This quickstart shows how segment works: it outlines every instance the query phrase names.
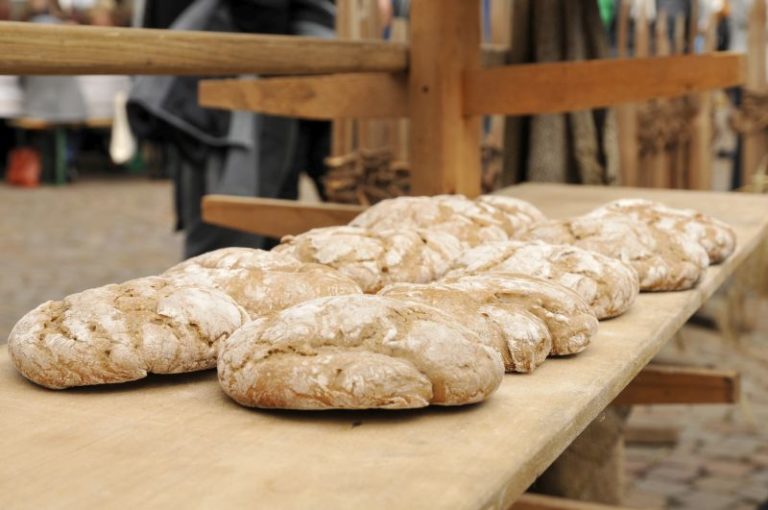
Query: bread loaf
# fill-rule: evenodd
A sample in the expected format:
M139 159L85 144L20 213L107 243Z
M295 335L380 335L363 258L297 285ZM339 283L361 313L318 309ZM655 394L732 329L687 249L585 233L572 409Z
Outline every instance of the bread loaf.
M379 202L362 213L352 221L350 225L378 231L394 230L404 228L428 229L432 231L448 233L459 239L465 246L475 246L485 243L505 240L535 222L544 220L544 215L529 203L508 197L482 197L474 202L461 195L439 195L430 197L400 197Z
M607 213L615 213L624 214L652 226L666 231L675 236L684 235L699 243L706 251L711 264L716 264L722 262L735 250L736 242L736 235L732 228L725 223L712 217L691 209L680 209L668 207L660 203L642 199L620 199L594 210L590 215L599 217Z
M479 338L487 339L501 355L507 371L522 372L531 372L546 359L552 348L552 340L546 325L538 318L516 304L498 303L486 293L473 293L460 291L440 283L424 284L401 283L385 287L378 294L386 297L423 303L432 306L446 313L477 334Z
M506 242L486 244L464 252L455 263L453 268L446 276L456 276L464 274L476 274L488 272L503 272L520 273L555 281L577 292L592 308L598 319L610 318L621 314L630 308L639 291L639 284L637 275L633 268L617 259L569 245L554 245L538 241L508 241Z
M483 401L500 385L504 369L500 354L457 321L433 307L379 296L359 295L321 298L305 302L252 322L241 328L223 344L218 363L219 380L225 392L242 405L265 408L314 409L417 408L431 404L460 405Z
M332 268L318 264L301 262L287 254L247 248L224 248L189 259L169 269L164 276L180 283L208 286L222 290L244 307L251 317L255 318L307 300L326 296L362 293L360 287L352 280Z
M248 320L246 312L224 293L214 289L195 286L181 286L163 277L148 277L88 290L68 296L62 300L43 303L23 317L12 330L8 342L10 355L17 369L29 380L46 387L57 389L75 386L125 382L143 378L149 373L166 374L195 371L215 367L219 343Z
M442 276L461 252L461 244L456 238L443 232L405 229L378 232L358 227L343 226L314 229L297 236L286 236L273 252L292 256L302 262L326 264L358 283L365 293L374 293L386 285L398 282L424 283L432 281Z
M598 329L598 322L591 309L577 293L555 282L520 274L496 272L446 278L440 282L447 287L471 293L475 298L489 304L518 306L542 320L548 328L552 341L551 355L575 354L584 350Z
M705 251L698 243L683 235L675 235L624 215L605 211L598 216L591 215L559 220L552 220L533 226L522 238L530 240L540 240L554 244L569 244L622 260L632 266L638 274L641 291L660 291L681 290L694 287L708 265L709 260Z

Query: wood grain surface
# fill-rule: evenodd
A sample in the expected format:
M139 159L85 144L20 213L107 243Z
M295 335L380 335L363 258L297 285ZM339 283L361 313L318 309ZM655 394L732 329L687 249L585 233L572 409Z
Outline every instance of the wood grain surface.
M611 199L637 196L660 200L672 206L695 207L729 222L738 233L738 251L722 265L710 268L696 289L680 292L642 294L628 314L602 323L590 349L576 356L549 360L532 375L507 374L499 391L484 404L460 408L435 408L404 412L272 412L244 409L227 398L220 389L213 372L176 376L152 377L145 381L105 388L52 391L33 386L16 373L4 348L0 352L0 449L5 457L0 465L0 508L218 508L449 509L507 509L582 430L609 404L684 323L765 238L768 225L768 197L756 195L555 185L523 185L506 189L503 193L528 199L550 216L561 217L585 212Z
M229 75L250 73L269 74L304 74L376 71L397 72L405 70L407 65L407 46L379 41L344 41L302 37L125 28L113 28L0 22L0 74L20 75L91 74Z
M709 54L643 58L594 60L578 62L530 64L490 68L466 72L464 77L465 113L470 115L493 114L518 115L562 112L609 106L660 97L674 97L694 92L729 87L743 83L745 79L745 56L734 53L719 52Z

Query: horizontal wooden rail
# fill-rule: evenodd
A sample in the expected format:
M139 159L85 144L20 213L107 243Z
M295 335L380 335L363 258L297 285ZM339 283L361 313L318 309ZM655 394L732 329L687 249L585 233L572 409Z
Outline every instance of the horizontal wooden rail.
M697 91L732 86L743 82L743 55L730 53L703 55L519 65L477 70L465 75L465 107L468 114L532 114L579 110L662 97L671 97ZM409 117L408 91L405 76L386 73L359 73L322 76L276 78L261 80L214 80L202 82L200 98L203 105L217 108L250 110L279 115L321 119Z
M202 106L234 110L247 110L270 114L317 119L408 117L408 98L407 79L404 74L378 73L345 73L332 75L283 78L269 78L257 80L210 80L202 81L199 88L199 101Z
M582 501L573 500L559 497L530 493L526 493L519 498L508 510L623 510L630 510L626 507L622 507Z
M530 64L490 68L465 73L465 112L469 115L496 114L516 115L573 111L646 100L659 97L672 97L690 93L739 85L745 81L745 55L734 53L713 53L709 54L645 58L594 60L577 62Z
M0 22L0 74L22 75L85 74L116 74L229 75L253 73L264 74L304 74L377 71L402 72L407 68L407 46L379 41L344 41L301 37L124 28L113 28Z
M740 393L740 378L737 372L686 367L655 365L647 365L614 401L613 405L674 404L709 404L732 403L738 402Z
M329 203L304 203L288 200L217 195L208 195L203 198L202 205L203 218L205 222L213 224L277 238L291 234L298 234L314 228L346 224L366 208L361 206Z

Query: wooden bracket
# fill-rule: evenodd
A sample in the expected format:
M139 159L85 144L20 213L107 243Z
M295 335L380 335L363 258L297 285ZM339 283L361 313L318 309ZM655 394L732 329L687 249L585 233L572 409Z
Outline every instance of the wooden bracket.
M647 365L613 402L613 405L625 406L651 404L728 404L738 402L740 393L740 378L737 372L685 367L657 365Z
M530 493L526 493L521 496L508 510L623 510L629 510L628 508L602 504L592 502L580 501L557 497Z
M346 224L366 208L361 206L341 204L325 203L308 204L290 200L244 197L224 195L206 195L202 202L202 217L205 222L216 225L277 238L292 234L299 234L311 229Z

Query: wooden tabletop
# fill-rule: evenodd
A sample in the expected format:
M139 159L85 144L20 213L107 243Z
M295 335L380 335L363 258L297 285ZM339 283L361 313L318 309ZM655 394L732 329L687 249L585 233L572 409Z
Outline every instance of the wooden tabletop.
M5 348L0 349L0 446L0 508L228 508L473 509L506 508L612 400L685 321L765 237L768 224L768 198L758 195L572 187L557 185L526 185L509 189L505 193L526 198L554 217L579 213L620 196L645 196L676 206L691 206L725 219L737 230L739 245L736 253L721 266L710 268L696 289L684 292L641 295L633 309L620 318L604 322L588 351L570 358L549 360L532 375L507 374L499 391L484 404L462 408L438 408L401 412L267 412L242 408L223 395L212 372L178 376L152 377L148 380L106 388L48 391L28 383L12 368Z

